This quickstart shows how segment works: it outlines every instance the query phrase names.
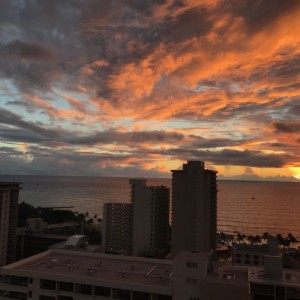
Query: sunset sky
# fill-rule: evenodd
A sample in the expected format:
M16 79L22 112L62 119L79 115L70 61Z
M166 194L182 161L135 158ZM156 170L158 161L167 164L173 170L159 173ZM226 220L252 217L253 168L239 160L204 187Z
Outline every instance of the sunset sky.
M300 178L300 1L295 0L58 0L0 0L0 174L135 176L153 177L170 175L170 170L179 168L185 160L201 160L206 162L206 167L217 170L221 179L295 180Z

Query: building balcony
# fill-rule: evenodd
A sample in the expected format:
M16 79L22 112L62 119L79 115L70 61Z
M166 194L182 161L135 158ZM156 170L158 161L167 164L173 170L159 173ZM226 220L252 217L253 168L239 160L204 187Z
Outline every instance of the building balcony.
M28 287L26 286L21 285L17 285L10 283L6 282L2 282L1 284L0 282L0 290L10 291L15 292L22 292L27 293L28 289ZM2 299L1 297L0 299Z

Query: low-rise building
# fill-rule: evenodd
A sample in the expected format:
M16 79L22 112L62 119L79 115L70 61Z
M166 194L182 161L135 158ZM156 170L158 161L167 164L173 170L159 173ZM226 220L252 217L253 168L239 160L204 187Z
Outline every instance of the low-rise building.
M278 255L280 254L278 246L278 242L276 237L268 237L268 244L259 245L243 244L237 244L232 247L232 264L238 266L264 266L264 256L267 255L274 254Z
M277 255L265 255L264 262L264 267L256 267L234 266L217 263L211 263L211 255L207 253L180 252L174 260L166 260L88 252L81 250L80 241L84 241L83 236L79 236L69 241L75 250L53 249L11 264L1 268L0 299L31 300L103 300L107 299L134 300L220 300L228 299L233 300L300 300L300 271L283 269L282 257Z
M87 253L82 251L62 250L53 249L32 257L16 262L1 269L1 273L3 281L0 285L0 299L16 299L20 300L24 299L39 300L94 300L115 299L138 300L168 300L172 299L172 282L173 270L172 261L113 255L94 253Z

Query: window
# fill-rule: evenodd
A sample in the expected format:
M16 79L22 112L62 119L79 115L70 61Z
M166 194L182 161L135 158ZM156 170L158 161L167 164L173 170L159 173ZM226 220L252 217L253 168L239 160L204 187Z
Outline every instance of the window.
M73 291L73 285L74 287L73 283L67 282L58 282L58 289L62 291L74 292Z
M197 268L198 266L198 264L194 262L187 262L186 265L187 268Z
M73 300L73 297L65 296L60 296L62 295L58 296L58 300Z
M41 289L52 290L56 290L56 282L51 280L40 280L40 287Z
M112 291L112 298L115 299L129 300L131 299L130 290L114 289Z
M39 300L55 300L56 298L52 296L40 295L39 298Z
M106 287L99 286L95 286L94 289L95 296L96 295L101 296L105 296L110 297L111 293L111 289Z
M88 295L92 295L92 287L91 285L81 284L76 284L75 287L75 292L81 294Z
M139 292L133 291L132 294L132 300L150 300L150 295L149 293Z
M186 278L186 283L193 284L197 284L197 279L195 278Z
M24 286L28 286L28 278L26 277L15 276L11 276L11 284L14 285Z

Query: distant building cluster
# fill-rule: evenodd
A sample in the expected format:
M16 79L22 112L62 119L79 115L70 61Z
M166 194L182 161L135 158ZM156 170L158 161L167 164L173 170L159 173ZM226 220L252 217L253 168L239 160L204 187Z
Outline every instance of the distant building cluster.
M300 267L295 259L291 259L290 269L283 268L283 254L279 251L277 239L270 237L267 245L253 245L245 244L235 245L232 249L232 258L230 262L217 259L216 231L217 225L217 171L206 170L203 161L188 161L181 170L172 170L172 208L170 213L170 190L163 186L147 186L144 179L130 179L131 190L130 203L108 203L104 204L103 236L103 253L97 253L99 247L86 246L85 235L72 236L63 244L41 253L5 266L1 268L2 281L0 289L0 299L61 300L101 300L110 299L133 300L248 300L300 300ZM17 198L18 185L12 185L6 199L12 197L14 205ZM150 257L164 256L167 252L171 240L171 252L164 260ZM172 232L169 225L170 214L172 223ZM6 263L9 258L6 251ZM9 191L7 186L2 190ZM2 203L10 204L2 199Z
M169 212L170 202L170 190L164 186L146 186L145 179L131 179L131 199L130 203L104 203L102 239L107 253L141 256L159 256L159 253L166 253L170 240ZM173 258L182 250L194 252L209 252L216 249L217 211L217 194L216 171L206 170L202 161L190 161L183 165L183 170L172 170L172 228L171 249Z
M102 238L103 244L107 253L140 256L144 254L156 251L167 251L169 242L169 204L170 192L168 188L163 186L146 186L146 181L143 179L130 179L131 189L131 195L130 204L126 203L105 203L103 209L103 223Z

